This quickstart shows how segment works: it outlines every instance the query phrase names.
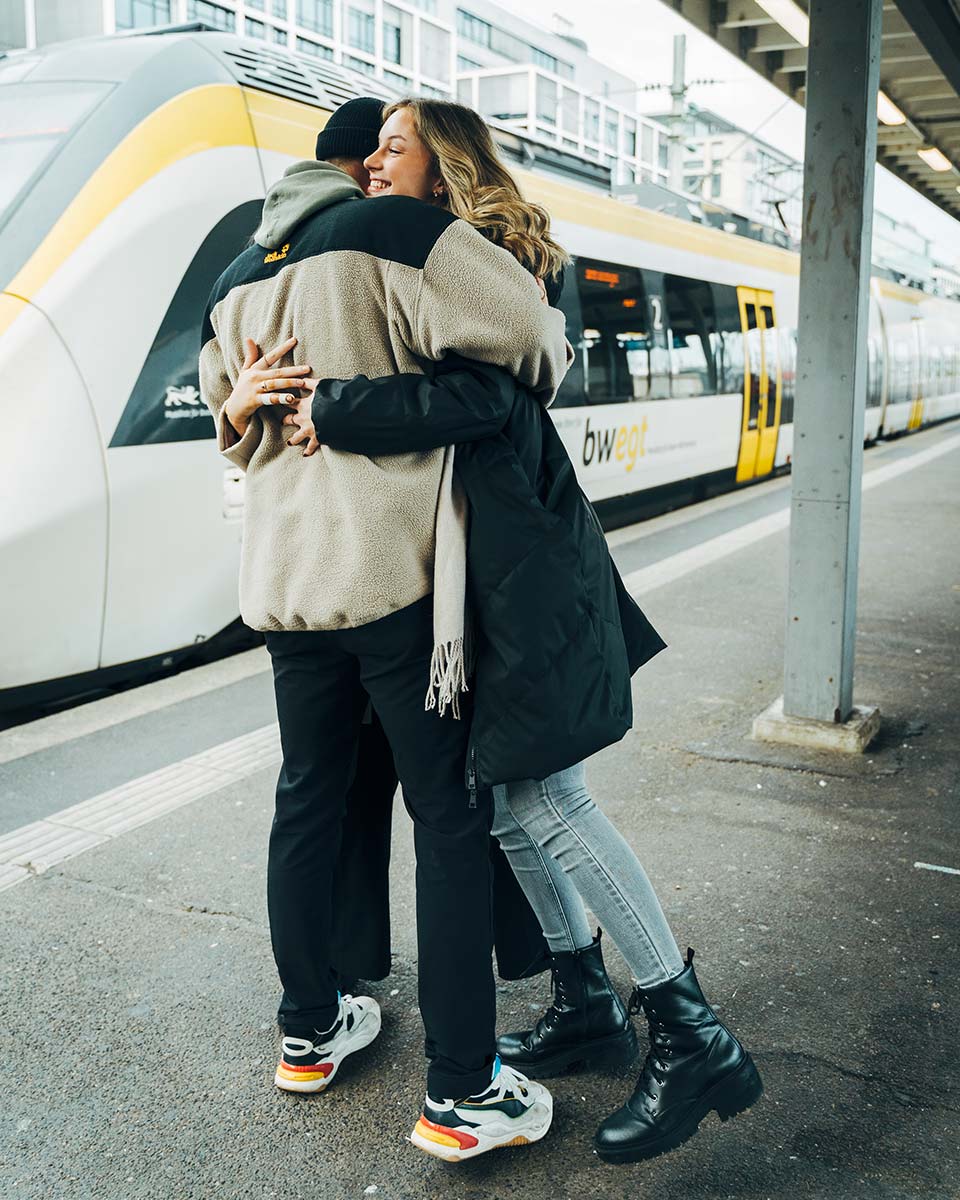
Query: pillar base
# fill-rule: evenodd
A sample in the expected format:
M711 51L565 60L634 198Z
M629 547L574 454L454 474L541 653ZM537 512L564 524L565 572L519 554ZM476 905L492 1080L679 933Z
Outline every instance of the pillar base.
M783 697L780 697L766 710L754 719L751 736L754 740L799 745L819 750L849 753L863 753L880 729L880 712L877 706L855 706L849 720L842 724L786 715L783 710Z

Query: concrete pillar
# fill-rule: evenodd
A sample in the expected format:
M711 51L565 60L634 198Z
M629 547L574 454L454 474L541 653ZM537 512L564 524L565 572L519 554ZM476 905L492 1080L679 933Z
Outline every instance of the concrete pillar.
M879 726L877 709L854 709L853 678L866 382L873 191L877 136L876 100L879 83L882 0L811 0L806 102L806 136L786 642L784 696L754 722L754 737L850 750L862 750Z

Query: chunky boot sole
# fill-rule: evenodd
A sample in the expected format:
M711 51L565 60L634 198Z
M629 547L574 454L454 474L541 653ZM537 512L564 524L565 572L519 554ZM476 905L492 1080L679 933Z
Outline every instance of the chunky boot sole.
M713 1109L724 1122L747 1110L759 1100L763 1092L763 1083L749 1054L745 1054L745 1059L737 1069L720 1080L704 1094L699 1104L684 1122L663 1136L645 1141L639 1145L615 1150L601 1148L594 1142L597 1154L605 1162L621 1164L643 1161L654 1158L681 1146L695 1135L702 1120Z
M631 1024L620 1033L582 1043L534 1060L500 1055L502 1062L533 1078L549 1078L564 1075L577 1065L589 1068L610 1068L630 1065L637 1059L639 1052L635 1030Z

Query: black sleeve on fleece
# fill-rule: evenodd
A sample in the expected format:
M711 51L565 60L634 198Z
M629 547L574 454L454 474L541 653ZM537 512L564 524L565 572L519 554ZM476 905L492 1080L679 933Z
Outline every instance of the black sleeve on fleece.
M372 379L359 375L350 380L321 380L313 396L312 415L318 441L335 449L366 455L387 455L426 450L485 439L499 433L510 415L517 392L517 384L512 376L501 368L448 354L441 362L428 364L429 374L403 374Z

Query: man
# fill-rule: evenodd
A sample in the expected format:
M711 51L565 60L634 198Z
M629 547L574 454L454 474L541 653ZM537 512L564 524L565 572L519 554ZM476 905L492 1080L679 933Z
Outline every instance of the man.
M318 162L296 163L268 193L255 242L225 271L210 297L200 360L201 390L217 421L220 449L248 471L240 609L246 623L264 631L273 663L284 758L270 843L268 894L272 940L284 992L278 1016L285 1036L276 1083L292 1091L320 1091L330 1084L344 1056L370 1043L379 1031L379 1008L371 998L340 996L331 976L332 869L338 858L345 802L355 767L358 735L368 693L387 734L415 828L420 1001L426 1031L430 1109L475 1097L479 1108L475 1144L459 1147L465 1158L513 1141L542 1138L553 1115L549 1092L495 1062L489 859L490 795L469 802L463 779L470 696L459 696L463 720L443 718L423 704L434 661L447 661L457 642L434 632L463 624L463 515L446 489L445 451L372 459L323 449L308 460L288 448L278 415L261 409L243 429L233 429L223 411L241 367L244 334L269 347L297 336L297 359L321 378L381 377L421 370L420 363L453 352L504 366L529 388L553 392L567 360L562 315L541 304L537 284L513 257L443 210L398 196L363 205L362 178L329 162L356 158L373 101L352 101L336 112L318 142ZM447 1135L421 1115L417 1136L439 1142ZM280 390L290 382L278 376L263 382Z

